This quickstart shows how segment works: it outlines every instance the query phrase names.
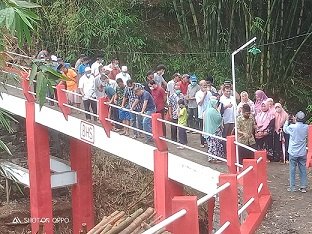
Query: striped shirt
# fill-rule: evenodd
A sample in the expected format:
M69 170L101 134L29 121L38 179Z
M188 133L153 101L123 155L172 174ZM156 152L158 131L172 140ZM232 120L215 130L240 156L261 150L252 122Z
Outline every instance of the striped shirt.
M143 85L142 85L138 83L134 83L134 86L130 88L131 87L126 87L125 94L124 94L126 99L127 98L129 103L130 109L131 107L137 98L137 97L134 92L134 89L138 87L144 88ZM139 111L141 111L142 110L143 104L139 102L134 109L134 110Z

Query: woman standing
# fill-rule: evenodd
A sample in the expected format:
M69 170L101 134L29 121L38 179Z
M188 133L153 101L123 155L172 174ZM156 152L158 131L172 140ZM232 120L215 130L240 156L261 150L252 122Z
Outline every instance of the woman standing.
M221 137L222 135L222 118L220 113L217 108L218 108L218 100L216 99L210 99L206 110L204 113L204 132L213 135ZM204 138L206 139L208 147L208 154L209 154L220 157L221 158L225 158L224 148L223 143L221 140L214 137L205 135ZM213 159L212 157L208 156L208 161L212 161Z
M250 107L251 111L250 111L253 116L255 113L255 107L254 102L249 99L249 96L247 92L246 91L242 91L244 92L241 92L240 96L241 98L241 102L238 104L237 109L237 114L240 115L242 114L242 108L244 104L248 104Z
M262 103L268 99L267 95L261 90L257 90L255 93L255 99L256 97L255 106L255 115L256 115L261 112L261 107Z
M268 158L271 161L273 158L273 137L275 121L275 116L271 114L269 110L269 106L268 102L264 101L261 105L261 112L256 115L256 121L257 127L255 135L256 141L256 145L259 150L265 149L267 150Z
M273 161L283 161L283 163L286 159L285 158L286 149L285 148L285 139L283 130L283 126L287 119L288 119L288 115L284 109L283 109L281 104L280 103L276 103L275 106L275 122L274 141L274 148ZM284 145L284 150L283 147L283 143Z

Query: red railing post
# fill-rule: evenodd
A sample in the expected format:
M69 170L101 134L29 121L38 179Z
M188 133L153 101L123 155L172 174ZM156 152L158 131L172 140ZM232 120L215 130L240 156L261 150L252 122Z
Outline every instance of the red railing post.
M30 187L30 213L32 218L48 220L45 224L45 232L48 234L53 234L53 224L52 220L53 216L51 183L50 162L50 154L49 137L48 128L45 127L35 122L35 102L26 101L26 125L27 147L27 157L29 173ZM33 234L39 229L39 222L32 222L31 227Z
M99 119L102 125L107 136L110 137L110 131L112 130L112 126L111 122L110 122L105 119L109 118L109 105L105 103L109 101L110 100L106 97L101 97L100 99L99 97L98 107Z
M195 196L182 196L180 197L174 197L172 201L172 213L175 213L183 209L187 211L185 215L172 223L173 229L173 233L182 234L199 234L199 225L198 216L197 197Z
M208 200L208 234L212 234L213 232L213 218L214 214L215 202L215 197L213 197Z
M306 166L308 167L312 167L312 125L309 125L308 132L308 146L307 159Z
M154 151L154 206L157 212L157 216L163 219L171 215L172 206L172 197L177 196L183 195L183 191L184 189L182 185L169 179L168 176L168 152L166 151L162 152L156 149Z
M80 227L84 222L90 230L94 225L94 211L92 178L91 145L75 138L70 138L70 162L72 170L76 171L77 177L77 183L72 186L71 199L72 197L72 213L73 233L79 233Z
M35 102L35 97L31 94L28 92L31 91L30 87L30 83L28 78L29 76L29 74L25 72L22 72L21 75L22 79L22 83L23 93L25 97L28 102ZM35 93L35 90L34 91Z
M152 129L153 139L158 150L162 152L163 151L167 151L168 149L167 143L159 138L164 136L163 129L163 123L157 119L160 118L161 120L161 114L159 113L153 113L152 116Z
M68 99L65 91L65 86L61 81L60 83L56 85L56 89L58 102L58 105L64 116L66 120L68 120L68 116L70 113L70 108L66 106L62 105L64 104L68 104Z
M221 174L219 178L219 186L220 186L228 182L230 183L230 186L224 190L219 193L220 213L220 224L222 225L228 221L230 222L230 224L228 228L222 233L225 234L239 234L240 232L240 227L238 215L238 202L237 181L237 175L235 174Z
M229 172L229 173L234 174L238 173L237 172L236 165L235 166L236 160L236 146L234 142L235 140L235 136L233 135L229 136L227 136L226 148L227 164Z
M253 213L259 213L261 212L259 204L258 187L259 183L258 182L258 167L257 160L255 159L244 159L243 163L244 169L244 170L251 166L253 167L253 169L242 177L243 179L243 197L244 203L248 202L249 199L254 198L254 201L247 209L248 214Z
M262 157L262 159L258 164L258 183L261 184L262 182L263 186L262 189L260 193L262 195L271 195L271 193L270 193L267 181L268 180L267 175L267 153L264 149L263 151L256 151L254 155L255 155L255 159L257 159L257 160Z

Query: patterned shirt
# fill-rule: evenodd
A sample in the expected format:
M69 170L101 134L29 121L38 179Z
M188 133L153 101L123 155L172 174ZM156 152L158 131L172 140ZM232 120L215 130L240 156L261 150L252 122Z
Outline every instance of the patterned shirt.
M136 98L137 100L137 97L134 92L134 89L138 87L144 88L141 84L137 83L134 83L134 87L132 88L126 87L125 94L124 94L127 99L128 99L129 105L131 107L135 101ZM139 111L142 109L143 105L143 104L139 102L136 106L134 110Z
M252 145L256 144L255 139L253 134L255 123L255 121L253 117L251 117L247 119L242 116L242 115L237 117L237 127L238 131L243 132L248 134L248 136L246 137L241 134L238 133L238 142L244 144L248 146L252 146Z
M178 102L180 99L184 99L183 95L181 93L179 97L176 93L174 93L170 95L168 99L168 106L172 108L172 118L174 119L178 119L178 108L179 110Z
M120 106L122 105L123 98L125 93L126 87L122 88L118 86L116 88L116 95L117 105Z

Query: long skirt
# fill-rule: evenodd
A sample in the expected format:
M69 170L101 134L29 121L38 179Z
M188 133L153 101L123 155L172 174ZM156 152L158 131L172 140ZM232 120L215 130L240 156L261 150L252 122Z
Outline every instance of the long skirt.
M208 154L210 154L214 156L216 156L220 158L225 158L225 152L223 142L219 139L209 136L206 138L208 149ZM219 127L216 131L215 135L218 136L222 137L222 129L220 128ZM216 159L211 156L208 156L208 161L210 161L214 159Z

